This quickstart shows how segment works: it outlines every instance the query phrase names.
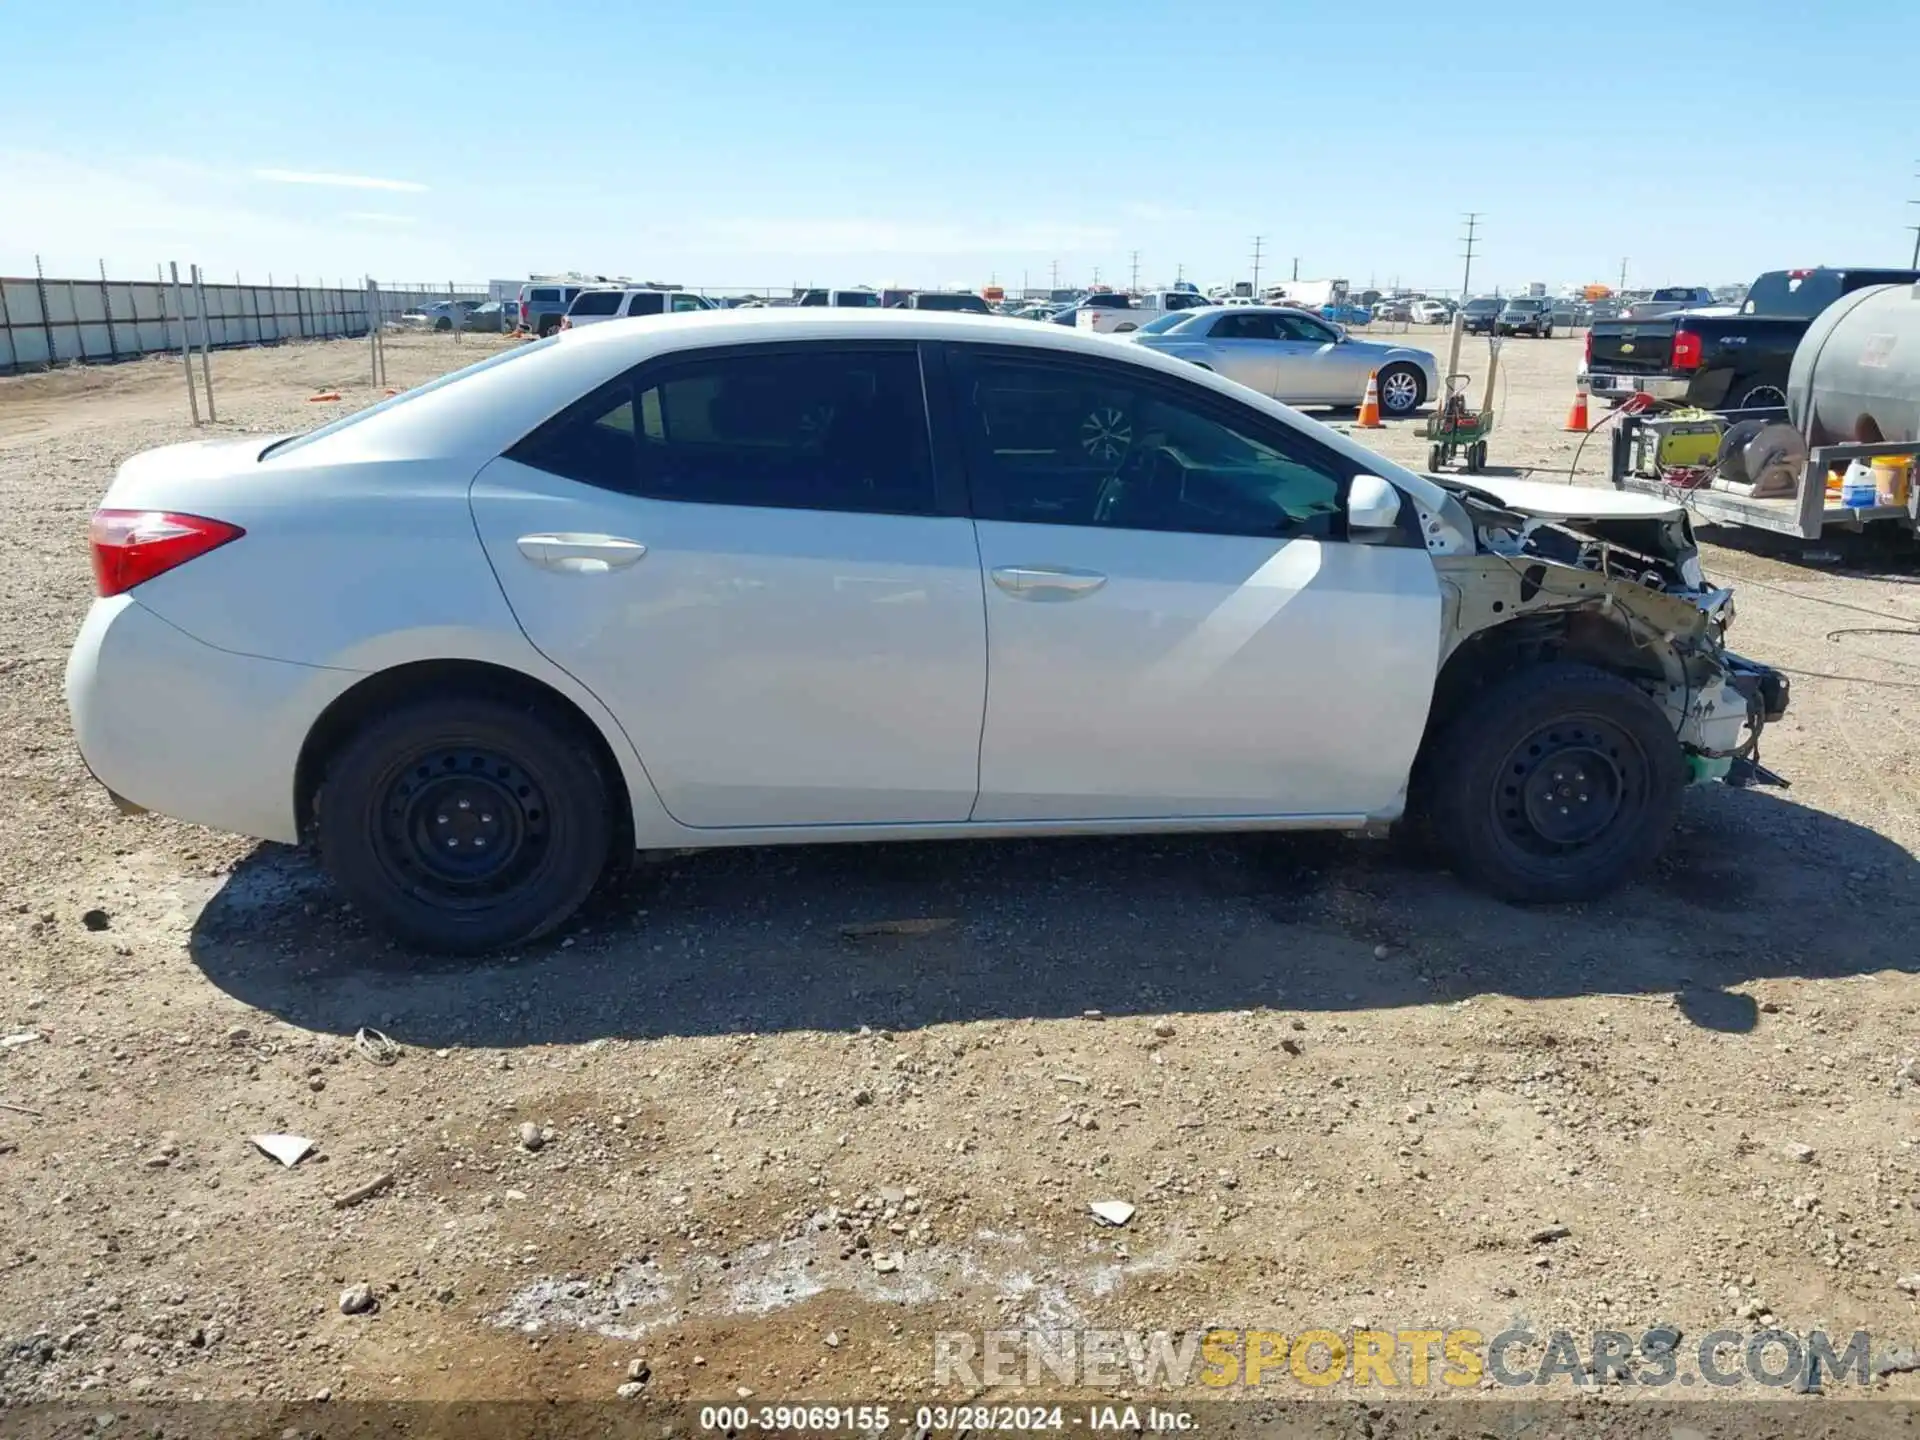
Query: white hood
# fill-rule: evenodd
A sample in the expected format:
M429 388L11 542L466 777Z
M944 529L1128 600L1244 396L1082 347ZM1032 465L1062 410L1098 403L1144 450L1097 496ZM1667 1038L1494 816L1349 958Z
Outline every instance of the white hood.
M1672 502L1632 492L1607 488L1475 475L1471 477L1446 477L1446 484L1462 490L1479 492L1507 507L1541 519L1560 520L1647 519L1657 520L1678 518L1684 514L1683 507Z

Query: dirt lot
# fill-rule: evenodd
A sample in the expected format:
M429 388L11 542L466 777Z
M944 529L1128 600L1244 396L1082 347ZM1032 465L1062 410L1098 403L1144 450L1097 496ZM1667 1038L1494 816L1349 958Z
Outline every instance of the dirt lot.
M0 1051L0 1171L10 1220L0 1254L0 1398L610 1398L644 1355L649 1397L931 1397L932 1332L1010 1327L1624 1329L1873 1331L1877 1356L1920 1342L1908 1277L1920 1272L1920 1065L1916 772L1904 734L1920 683L1918 568L1903 553L1856 545L1820 559L1716 536L1708 571L1739 588L1739 648L1795 671L1795 709L1764 751L1792 791L1691 793L1681 835L1650 878L1603 905L1522 911L1486 900L1378 842L1252 838L819 848L700 855L645 867L555 943L486 964L425 963L369 937L303 855L113 811L73 749L60 688L66 649L89 599L84 521L122 458L190 434L177 360L0 380L0 774L0 1034L38 1034ZM216 356L220 431L295 429L339 411L304 398L320 386L367 404L365 347L341 342ZM1580 340L1511 341L1495 467L1564 477L1576 439L1561 432ZM413 384L501 342L417 336L390 344L393 383ZM250 1148L261 1131L311 1136L318 1152L289 1170ZM1426 449L1412 421L1378 435L1380 449L1419 465ZM918 934L848 937L842 927L908 918L951 921ZM1096 1226L1089 1201L1136 1204L1124 1229ZM390 1064L355 1047L360 1026L399 1043ZM332 1199L387 1174L389 1189L342 1209ZM364 1283L378 1308L343 1315L341 1291ZM1877 1388L1920 1396L1904 1372Z

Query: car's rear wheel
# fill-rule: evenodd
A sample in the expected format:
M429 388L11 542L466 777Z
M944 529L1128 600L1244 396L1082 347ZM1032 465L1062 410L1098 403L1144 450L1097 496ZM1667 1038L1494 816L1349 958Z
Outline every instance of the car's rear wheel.
M436 321L434 328L438 331L446 332L452 330L452 323L450 319L443 316Z
M582 903L605 867L613 828L605 778L592 750L569 726L534 708L485 697L448 696L411 702L372 721L348 739L328 764L317 804L317 838L322 859L338 884L371 921L418 948L451 953L479 954L529 941L556 928Z
M1750 385L1742 394L1735 408L1787 407L1788 402L1786 395L1779 387L1769 384Z
M1590 900L1618 887L1656 857L1672 827L1685 777L1684 757L1667 716L1644 692L1617 675L1577 663L1557 662L1524 669L1489 687L1454 718L1438 739L1428 768L1432 827L1460 875L1501 898L1524 903Z
M1378 382L1379 398L1383 412L1396 416L1403 416L1413 413L1426 397L1424 379L1417 367L1405 364L1394 364L1381 371Z

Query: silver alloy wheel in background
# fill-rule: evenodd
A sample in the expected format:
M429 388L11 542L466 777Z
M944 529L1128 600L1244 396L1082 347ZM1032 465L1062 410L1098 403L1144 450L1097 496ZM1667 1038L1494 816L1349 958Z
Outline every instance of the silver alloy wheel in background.
M1419 380L1410 370L1401 369L1391 371L1383 377L1380 386L1380 400L1383 410L1398 415L1409 413L1417 406L1419 399Z

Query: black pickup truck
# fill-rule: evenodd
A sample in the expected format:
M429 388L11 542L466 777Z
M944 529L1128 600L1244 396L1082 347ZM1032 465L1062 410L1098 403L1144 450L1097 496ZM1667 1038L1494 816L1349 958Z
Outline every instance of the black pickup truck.
M1584 376L1593 395L1619 402L1640 391L1665 399L1714 410L1785 405L1788 376L1797 345L1817 315L1837 299L1863 286L1920 281L1920 270L1817 267L1767 272L1754 281L1738 310L1706 307L1651 319L1596 321L1588 332Z

